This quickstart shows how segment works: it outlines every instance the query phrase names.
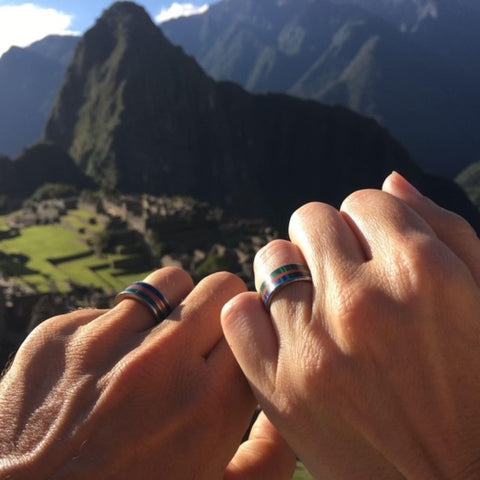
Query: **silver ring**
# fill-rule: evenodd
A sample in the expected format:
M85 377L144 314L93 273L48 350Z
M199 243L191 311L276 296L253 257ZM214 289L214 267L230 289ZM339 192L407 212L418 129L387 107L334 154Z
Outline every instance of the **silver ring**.
M308 266L299 264L287 264L273 271L262 284L259 291L259 294L268 312L269 311L272 299L274 295L288 284L301 281L305 281L312 282L312 277Z
M164 295L160 291L150 284L145 282L135 282L115 296L115 305L126 299L133 299L144 305L152 311L158 323L162 322L172 311L171 307Z

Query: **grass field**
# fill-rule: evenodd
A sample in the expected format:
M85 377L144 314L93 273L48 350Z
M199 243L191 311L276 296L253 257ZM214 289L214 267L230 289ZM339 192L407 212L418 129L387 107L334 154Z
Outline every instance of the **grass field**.
M7 225L4 217L0 217L0 232L8 230L10 228Z
M116 254L97 256L87 241L104 229L104 222L98 220L91 213L73 209L58 225L38 225L22 228L18 237L0 240L0 251L11 256L3 260L2 267L3 273L16 277L20 283L41 293L56 290L62 292L68 291L73 283L80 285L100 288L108 292L116 292L132 281L141 278L148 273L131 267L127 269L120 266L122 261L129 260L130 265L135 265L135 256ZM7 230L6 219L0 217L0 229Z
M293 480L313 480L313 478L308 472L303 465L299 462L298 461L297 466Z

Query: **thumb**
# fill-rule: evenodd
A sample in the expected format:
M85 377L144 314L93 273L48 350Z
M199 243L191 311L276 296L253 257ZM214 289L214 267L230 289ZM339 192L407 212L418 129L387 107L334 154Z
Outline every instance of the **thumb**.
M291 480L295 471L296 461L295 455L288 445L262 411L254 424L251 431L249 439L240 446L227 468L224 475L224 480L264 480L268 478L270 480Z

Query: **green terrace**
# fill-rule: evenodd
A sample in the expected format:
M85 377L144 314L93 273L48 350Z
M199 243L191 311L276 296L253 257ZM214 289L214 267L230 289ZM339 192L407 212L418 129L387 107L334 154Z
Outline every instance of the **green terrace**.
M40 293L52 291L67 292L75 285L99 288L107 292L116 292L132 281L137 280L148 272L145 260L132 253L124 254L120 245L117 253L100 253L95 246L96 239L103 233L107 219L99 218L87 211L72 210L62 217L60 223L44 225L33 225L12 229L9 226L7 218L0 216L0 273L9 278L14 277L20 285Z
M294 476L292 480L313 480L313 478L305 468L301 462L297 462L297 464Z

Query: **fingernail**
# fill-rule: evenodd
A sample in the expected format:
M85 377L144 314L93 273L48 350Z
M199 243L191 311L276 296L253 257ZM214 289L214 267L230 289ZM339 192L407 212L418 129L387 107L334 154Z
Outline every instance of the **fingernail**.
M418 189L417 189L400 174L394 170L390 176L390 181L394 184L395 188L407 195L417 197L424 197Z

